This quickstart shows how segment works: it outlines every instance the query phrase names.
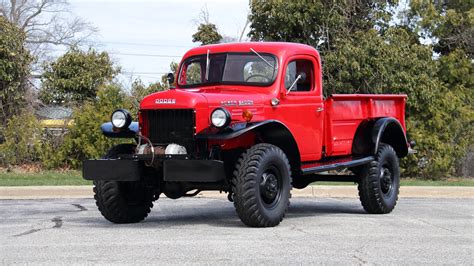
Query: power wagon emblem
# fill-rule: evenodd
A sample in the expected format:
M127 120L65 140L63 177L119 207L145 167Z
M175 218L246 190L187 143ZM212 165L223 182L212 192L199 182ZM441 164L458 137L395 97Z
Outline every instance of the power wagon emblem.
M238 100L240 101L234 100L228 100L224 101L221 101L221 105L226 106L235 106L239 105L240 106L245 106L252 105L255 103L251 100Z
M174 104L176 103L176 99L156 99L155 102L157 104Z

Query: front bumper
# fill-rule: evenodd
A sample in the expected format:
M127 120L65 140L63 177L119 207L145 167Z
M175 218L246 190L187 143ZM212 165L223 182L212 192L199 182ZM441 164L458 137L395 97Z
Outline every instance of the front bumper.
M222 180L225 178L224 163L218 160L189 160L172 159L163 161L163 175L164 181L191 182L217 182Z
M177 158L168 158L160 159L162 167L156 168L156 171L162 171L164 181L177 182L218 182L225 179L224 162L217 160L200 160ZM83 178L87 180L127 181L138 181L142 179L145 167L144 162L139 159L132 159L109 159L89 160L83 161Z

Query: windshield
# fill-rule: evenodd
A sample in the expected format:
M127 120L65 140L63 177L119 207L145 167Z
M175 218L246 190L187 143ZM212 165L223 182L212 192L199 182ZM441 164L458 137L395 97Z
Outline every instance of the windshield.
M216 84L227 84L246 85L267 86L272 84L275 79L277 68L277 62L275 56L268 54L240 53L222 53L218 54L205 54L191 57L185 60L181 67L179 74L178 84L183 87L193 87Z

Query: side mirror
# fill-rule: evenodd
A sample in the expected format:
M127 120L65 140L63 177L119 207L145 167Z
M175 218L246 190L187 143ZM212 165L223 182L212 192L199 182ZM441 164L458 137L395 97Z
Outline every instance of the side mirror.
M287 90L285 94L285 96L288 95L289 92L292 91L293 87L294 89L298 81L305 81L306 79L306 73L302 72L300 72L289 88Z
M168 73L167 76L167 81L170 87L171 87L175 80L174 74L172 73Z
M307 76L305 72L301 72L299 73L300 79L298 79L302 82L304 82L306 80Z

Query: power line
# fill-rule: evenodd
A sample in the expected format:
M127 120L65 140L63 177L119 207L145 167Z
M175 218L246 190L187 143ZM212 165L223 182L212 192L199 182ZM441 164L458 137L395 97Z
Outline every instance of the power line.
M121 72L117 74L120 75L135 75L144 77L161 79L163 75L170 73L171 72ZM42 78L42 75L36 74L29 76L33 79L37 80ZM158 75L156 76L146 76L148 75Z
M154 54L150 54L132 53L121 53L113 52L109 52L107 53L116 55L133 56L139 56L154 57L158 57L175 58L180 58L183 56L177 55L170 55Z
M181 55L172 55L154 54L135 53L126 53L114 52L104 51L107 52L109 54L115 55L134 56L154 57L171 58L180 58L183 56ZM66 52L66 50L60 49L51 49L54 51Z
M141 78L151 79L159 81L163 78L160 76L156 76L140 75L136 75Z
M174 48L172 47L188 48L192 48L193 46L175 45L154 44L148 43L142 43L124 42L117 42L107 41L103 41L100 43L117 44L135 46L142 46L161 47L169 47Z
M149 74L154 75L152 74L163 75L168 73L170 72L141 72L125 71L120 72L123 74Z

